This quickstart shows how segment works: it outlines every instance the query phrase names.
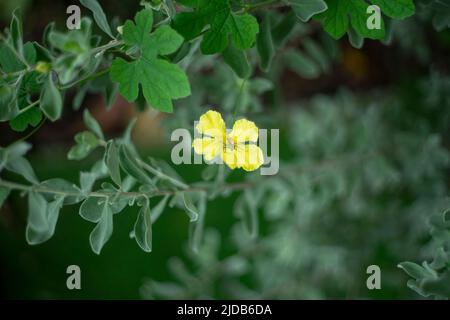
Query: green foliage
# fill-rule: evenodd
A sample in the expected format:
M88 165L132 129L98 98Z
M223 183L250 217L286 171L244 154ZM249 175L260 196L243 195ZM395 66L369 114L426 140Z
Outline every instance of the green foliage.
M340 1L338 0L326 0L329 9L316 17L323 22L324 28L333 38L338 39L344 35L350 28L354 29L358 35L364 38L381 39L385 38L385 29L384 20L380 29L372 29L367 28L367 20L368 16L367 9L370 4L363 0ZM414 14L415 9L413 0L370 0L371 3L378 6L383 14L391 18L398 19L403 19Z
M193 8L194 12L184 12L177 15L174 21L174 28L183 35L188 41L198 37L205 27L210 26L209 30L205 33L201 45L201 49L204 54L212 54L224 51L229 46L230 42L238 49L242 50L249 49L254 43L259 29L257 21L254 17L248 14L236 14L232 9L232 5L230 0L218 0L204 1L179 1L183 4Z
M43 87L40 99L40 107L45 116L52 121L56 121L61 117L62 111L62 97L53 80L50 73L47 78Z
M419 0L418 5L420 8L420 14L431 19L434 26L436 30L441 31L446 28L450 28L450 5L448 2L437 0Z
M83 117L86 129L76 135L67 156L68 160L93 160L89 168L81 170L78 183L59 178L40 181L26 157L31 145L21 140L0 149L0 208L15 189L29 200L25 239L33 246L47 241L55 234L61 208L77 204L80 217L93 224L89 242L93 252L99 255L117 229L126 227L114 223L117 215L133 206L136 216L129 235L144 252L151 252L154 225L169 206L180 209L188 225L190 265L177 258L172 259L169 267L179 282L163 283L152 279L143 286L144 297L195 298L339 298L349 295L368 298L360 269L384 257L387 264L382 286L395 292L402 271L388 267L397 265L412 277L407 286L426 297L449 298L449 212L436 207L449 193L444 174L450 159L445 139L448 135L450 79L446 75L434 73L419 83L413 109L400 95L393 97L383 88L365 95L344 90L328 95L315 95L304 101L292 101L282 93L291 88L285 76L298 77L306 87L309 80L325 77L337 66L342 46L335 40L347 33L351 44L359 49L367 38L394 42L420 60L423 66L430 66L431 46L426 46L427 33L413 33L418 23L431 22L437 31L450 27L449 5L439 0L416 0L420 20L411 18L416 9L413 0L181 0L141 1L142 9L113 32L119 23L110 22L97 0L80 0L94 18L83 17L80 30L58 31L51 22L44 32L42 41L24 42L20 12L14 11L9 27L0 34L0 121L21 132L49 121L59 121L71 104L76 111L84 106L84 98L89 91L102 94L109 108L119 93L143 111L146 104L159 111L173 113L165 122L166 128L192 128L192 122L212 106L221 110L227 119L247 115L268 128L284 128L287 144L282 150L290 155L282 161L279 175L271 177L248 174L240 181L222 165L208 165L202 172L200 181L188 184L167 162L142 156L131 140L132 121L121 137L110 137L85 107ZM228 198L235 191L234 222L229 239L206 227L208 202L221 197ZM383 15L382 29L368 30L368 5L378 5ZM94 20L107 40L91 32ZM440 209L438 218L423 215ZM425 238L429 242L423 250L419 248ZM323 92L330 92L324 79ZM420 265L410 261L425 261Z
M296 15L301 21L306 22L312 17L317 14L325 11L329 8L325 0L309 0L305 1L299 0L285 0L293 9Z
M435 132L436 122L427 120L434 110L421 102L430 94L425 88L417 110L411 110L409 103L389 97L373 102L372 95L357 97L346 91L334 96L318 96L310 101L305 101L289 119L288 133L295 159L281 164L279 175L271 177L250 176L245 180L251 187L238 194L233 212L237 218L229 239L220 251L217 235L212 236L207 232L197 255L188 250L189 262L185 263L174 257L168 266L177 282L160 282L155 279L149 281L141 288L145 298L195 299L228 297L238 299L275 299L338 298L351 290L354 296L368 298L365 268L384 257L387 261L381 267L383 271L383 290L396 290L401 272L394 266L405 257L417 257L421 255L417 244L428 234L425 211L435 207L447 193L446 183L443 172L450 162L450 154L443 146ZM441 251L430 267L417 268L426 279L424 287L433 285L440 288L442 298L448 287L444 273L430 271L431 267L441 271L445 255ZM448 244L448 230L439 237ZM235 250L230 254L229 244L234 244ZM261 228L261 220L267 220L265 228ZM448 104L442 113L449 114ZM244 285L243 276L251 285Z
M162 59L157 58L158 55L167 55L177 51L184 39L168 26L162 26L149 36L147 34L151 29L153 22L153 18L152 11L144 9L138 13L135 18L136 25L130 21L126 22L123 29L123 36L125 44L131 49L140 49L139 57L130 63L120 58L115 59L111 67L111 75L112 79L120 84L120 92L130 102L137 100L140 85L142 86L143 94L150 105L159 110L167 112L172 112L173 108L171 100L188 96L190 92L189 82L186 76L180 68Z
M95 20L100 29L104 31L107 35L114 39L114 36L113 36L105 14L104 14L103 10L97 1L98 0L80 0L81 4L87 8L91 11L92 11Z

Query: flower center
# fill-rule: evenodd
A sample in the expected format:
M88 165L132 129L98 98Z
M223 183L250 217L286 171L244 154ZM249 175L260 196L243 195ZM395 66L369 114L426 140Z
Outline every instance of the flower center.
M229 150L229 151L233 151L237 150L238 146L237 138L236 137L226 136L224 147L224 151Z

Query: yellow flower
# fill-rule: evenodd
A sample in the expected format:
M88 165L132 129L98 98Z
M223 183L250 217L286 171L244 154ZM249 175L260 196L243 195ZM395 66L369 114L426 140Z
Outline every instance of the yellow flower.
M234 124L232 130L227 135L225 123L221 116L218 112L210 110L201 116L198 124L196 130L204 136L200 139L194 139L193 143L193 147L196 153L204 156L205 160L209 161L220 156L223 160L231 169L242 168L247 171L253 171L259 168L263 164L264 160L262 151L256 144L258 137L258 129L254 122L243 119L237 120Z

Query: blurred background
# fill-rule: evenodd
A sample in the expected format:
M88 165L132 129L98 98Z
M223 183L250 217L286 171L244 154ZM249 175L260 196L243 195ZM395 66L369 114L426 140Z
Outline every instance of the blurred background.
M98 257L91 251L88 238L93 226L78 215L78 206L64 207L52 240L37 246L29 246L25 240L27 205L19 192L14 192L0 211L0 292L4 298L32 299L251 298L296 299L327 298L350 299L417 299L422 297L406 286L409 276L396 266L403 261L421 262L432 259L437 249L448 243L448 238L434 238L432 218L446 208L449 182L450 58L450 28L434 29L432 12L421 10L421 14L390 25L388 41L383 42L366 40L359 49L345 37L336 42L323 32L319 23L297 24L292 31L278 37L283 45L268 73L258 70L256 52L249 53L255 68L253 77L243 88L230 69L216 57L199 55L186 66L192 85L193 96L177 102L174 115L164 115L129 104L119 96L108 110L102 96L93 91L86 94L79 109L71 107L77 91L66 92L64 118L54 123L47 122L27 140L34 146L28 157L40 180L59 177L76 182L80 171L89 169L99 155L94 154L82 161L68 161L66 155L73 143L73 136L84 129L81 112L88 107L109 138L121 135L132 118L138 118L132 137L142 154L163 158L170 163L170 133L173 128L183 127L192 130L194 120L212 105L229 118L238 99L242 114L256 122L260 128L280 128L280 175L251 191L226 194L208 203L205 238L197 255L188 248L188 220L180 209L168 208L153 227L153 253L144 253L129 236L138 208L128 208L114 219L114 234ZM25 0L0 0L0 27L7 27L14 7L22 7L25 39L39 41L47 24L55 20L57 29L64 30L67 7L75 1ZM260 218L261 230L258 240L249 240L242 230L240 213L247 204L245 196L250 195ZM122 22L133 17L140 5L137 1L100 1L109 18L116 17ZM180 165L173 168L188 182L200 181L207 165ZM380 266L382 273L382 290L368 290L366 268L374 264ZM81 266L82 290L68 290L66 268L70 265ZM7 123L0 123L0 145L5 146L30 132L14 132ZM266 178L235 171L227 176L228 181L262 181ZM279 22L286 9L281 8L273 18ZM448 284L439 292L448 292ZM81 14L90 15L84 8Z

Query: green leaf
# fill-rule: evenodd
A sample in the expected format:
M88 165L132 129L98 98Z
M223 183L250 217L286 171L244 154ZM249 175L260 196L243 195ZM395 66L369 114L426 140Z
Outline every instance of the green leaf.
M187 96L191 93L188 79L183 70L176 65L162 59L158 58L158 55L166 55L174 52L182 45L182 38L174 30L167 26L163 26L159 28L153 33L149 34L151 30L153 21L153 16L151 10L143 10L138 12L135 18L135 23L128 21L124 24L123 37L126 45L131 46L137 46L140 50L140 57L130 62L128 62L121 58L117 58L113 61L110 72L112 80L118 83L120 92L129 102L135 101L138 97L140 84L144 96L147 102L154 108L164 112L173 112L172 100L182 98Z
M448 262L450 261L449 256L442 246L439 248L438 248L434 256L433 261L430 266L431 267L436 270L442 269L446 267Z
M50 73L45 82L40 98L40 108L45 115L52 121L56 121L61 117L63 105L62 97L53 80L53 78Z
M19 54L23 54L23 38L22 21L19 15L19 9L16 9L13 13L12 22L11 20L10 29L11 39L13 43L13 46Z
M10 189L3 187L0 186L0 210L3 205L5 201L8 197L10 192Z
M86 220L94 223L98 223L100 220L102 216L102 211L106 201L108 200L106 198L94 197L89 197L82 203L79 209L79 213L82 218Z
M317 18L322 21L325 29L333 38L338 39L342 37L349 29L350 25L355 31L359 35L364 38L377 39L383 39L385 36L385 29L384 20L381 21L381 29L372 29L367 28L367 19L371 16L367 12L368 5L378 5L385 16L396 19L403 19L412 15L415 10L413 0L370 0L371 4L363 0L353 0L349 1L331 0L325 0L329 9L324 12L319 14Z
M318 77L321 73L320 68L316 62L310 57L302 52L291 50L285 53L285 63L294 71L300 76L307 79L313 79Z
M181 192L181 196L183 201L185 211L189 217L190 218L190 222L194 222L198 220L199 213L198 210L192 202L190 195L185 192Z
M83 116L84 122L88 129L95 133L98 138L102 140L104 140L104 136L101 128L97 121L93 117L90 113L88 109L85 109Z
M190 92L189 84L186 75L182 72L180 68L164 60L156 59L152 61L144 60L140 60L129 63L120 58L116 58L113 62L111 70L112 79L119 83L120 93L130 102L135 101L138 95L139 85L141 85L145 99L152 107L161 111L170 113L173 112L173 106L171 100L188 96Z
M78 133L75 137L76 145L71 148L68 154L68 160L81 160L88 156L90 152L96 148L99 144L98 138L90 131L83 131L85 132Z
M112 235L113 231L113 213L107 201L102 204L102 208L100 218L96 226L93 230L90 235L90 244L92 249L96 254L100 254L103 247Z
M97 179L104 177L107 175L107 169L103 160L99 160L93 165L92 169L88 172L81 172L80 175L80 186L83 193L85 194L91 191L94 184Z
M24 177L25 179L34 184L38 184L39 182L36 176L32 167L27 159L23 157L19 156L20 157L13 157L15 158L8 157L8 160L5 166L8 170L16 173Z
M32 148L31 144L22 141L18 141L9 146L5 149L7 152L9 160L10 159L14 159L18 157L23 156Z
M290 12L282 17L281 21L280 21L273 27L272 32L272 36L275 47L281 47L289 36L297 23L297 19L294 13Z
M236 48L242 50L251 48L255 42L259 27L256 18L248 14L237 14L232 11L229 0L212 0L208 1L186 2L184 4L194 8L194 12L183 12L177 15L174 20L174 28L188 40L193 39L199 35L205 27L209 25L209 30L205 32L201 45L201 49L204 54L212 54L224 51L231 40Z
M38 184L39 182L35 174L33 169L28 161L24 156L28 152L32 145L24 142L16 142L7 148L3 149L0 148L0 170L3 165L7 170L17 173L25 178L25 179L34 184Z
M399 264L398 263L398 267L402 269L409 275L415 279L420 279L427 278L431 277L432 278L435 276L431 273L425 268L415 263L411 262L403 262Z
M184 38L180 35L168 25L163 25L157 29L153 34L153 36L159 55L168 55L173 53L179 49L183 43Z
M136 241L143 251L147 252L152 252L152 221L151 217L150 204L148 199L146 199L140 210L136 221L134 227L134 234Z
M30 192L28 198L29 211L26 232L26 240L30 245L34 245L42 243L46 241L52 237L54 233L60 210L62 208L64 201L64 196L58 196L53 202L47 202L42 195L34 192Z
M305 51L309 56L314 58L315 62L316 60L320 66L321 71L325 73L326 72L330 70L331 66L331 60L329 56L327 54L324 48L315 41L312 40L308 38L303 41L303 45L305 49Z
M25 60L28 64L32 65L36 63L36 59L37 53L35 48L32 42L27 42L23 47L23 56Z
M317 14L325 11L328 7L324 0L283 0L291 6L296 15L302 22L306 22L313 16Z
M415 6L413 0L370 0L374 5L378 5L383 13L389 17L399 19L404 19L411 16L415 13Z
M206 205L207 198L205 193L201 193L198 203L198 217L197 221L190 223L189 230L189 242L190 246L194 252L198 252L203 238L205 221Z
M224 60L235 72L240 78L249 78L251 74L252 70L246 55L244 51L236 49L231 43L223 52L223 56Z
M120 164L119 153L118 147L117 146L115 142L109 142L107 146L107 150L105 154L105 162L108 169L109 174L112 180L119 186L121 186Z
M16 93L16 89L11 86L5 85L0 82L0 121L5 121L9 120L13 118L17 115L18 111L17 99L15 99Z
M84 198L81 194L81 190L78 187L71 183L63 179L58 178L54 178L41 182L40 185L43 189L56 190L61 192L66 193L64 200L64 205L70 205L75 204L79 202ZM48 193L43 193L43 195L47 201L51 201L55 199L55 196L55 195ZM60 197L58 194L56 197Z
M448 285L450 281L450 272L446 271L440 277L430 278L424 279L421 284L421 291L427 295L433 295L440 298L446 298L450 296L450 289Z
M137 155L135 155L131 152L129 148L124 145L120 145L119 150L120 167L128 174L142 183L150 185L154 185L153 181L141 167L136 159Z
M39 82L39 72L29 72L24 75L21 79L17 92L17 104L20 113L16 116L10 121L10 125L13 130L21 132L27 129L29 125L34 127L38 125L42 119L42 113L37 105L36 106L29 108L30 104L32 104L32 97L36 95L40 92L41 86ZM26 107L27 111L23 111ZM26 49L30 46L25 46Z
M1 44L0 45L0 65L3 71L7 73L12 73L20 71L26 68L26 67L10 48L5 45Z
M269 71L272 61L272 60L275 55L275 50L273 41L272 36L272 32L271 28L272 28L271 22L270 15L267 14L264 19L261 25L261 29L258 35L257 42L256 41L257 48L260 58L260 68L265 72Z
M20 114L10 121L10 125L12 129L16 131L21 132L25 131L28 127L30 125L33 127L35 127L41 122L42 118L42 112L36 107L34 107Z
M96 22L100 29L104 31L109 36L114 39L114 36L113 36L109 25L105 14L102 8L99 3L95 0L80 0L80 3L87 8L93 13L95 22Z
M364 43L364 38L357 33L351 26L347 31L350 44L355 48L360 49L363 47Z

